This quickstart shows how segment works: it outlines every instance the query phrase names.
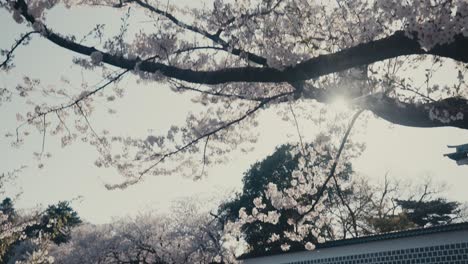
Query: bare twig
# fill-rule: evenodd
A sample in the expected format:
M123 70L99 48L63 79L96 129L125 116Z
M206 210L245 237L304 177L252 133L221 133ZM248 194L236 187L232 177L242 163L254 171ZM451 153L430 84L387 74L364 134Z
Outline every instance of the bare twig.
M291 103L289 103L289 107L295 123L296 128L300 142L303 153L305 153L305 146L303 142L302 135L301 135L299 126L297 118Z
M77 105L82 101L86 99L100 91L106 87L119 79L125 74L131 70L125 70L101 86L94 90L86 94L67 104L59 106L59 107L52 108L44 112L41 112L34 116L28 119L26 122L30 122L41 116L49 114L49 113L61 111L72 107Z
M68 127L64 121L60 116L59 111L57 111L55 112L58 119L65 128L67 131L69 136L71 136L71 132Z
M41 155L41 158L44 152L45 146L46 130L46 115L43 115L43 136L42 145L40 157Z
M76 105L84 119L87 124L94 135L97 139L98 141L102 143L102 140L93 128L86 115L81 106L79 102L77 102Z
M204 177L203 176L205 169L207 159L206 158L206 153L209 139L209 135L208 137L206 137L205 145L204 146L202 162L203 162L202 169L200 177Z
M352 223L352 225L356 238L359 234L357 228L357 224L356 215L354 211L352 209L349 204L345 199L340 186L336 177L336 175L333 175L333 177L336 189L339 197L342 203L347 209L351 217Z

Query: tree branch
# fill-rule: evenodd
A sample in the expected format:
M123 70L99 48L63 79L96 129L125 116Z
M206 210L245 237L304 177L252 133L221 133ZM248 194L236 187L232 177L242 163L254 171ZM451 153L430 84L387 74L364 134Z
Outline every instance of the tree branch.
M345 145L352 129L357 119L363 111L364 110L359 110L359 111L355 113L350 122L346 132L342 140L339 148L335 158L334 159L333 163L328 176L325 181L322 185L320 189L317 193L314 203L313 203L311 208L303 214L301 215L298 221L302 220L306 215L315 210L315 208L319 202L327 188L328 183L335 174L336 169Z
M216 134L216 133L242 121L259 110L270 102L272 101L291 94L291 92L288 93L280 94L270 98L267 100L261 102L256 106L248 111L243 115L222 125L217 128L210 131L192 140L183 146L165 154L156 162L144 170L139 173L140 178L146 174L169 157L177 154L184 151L190 147L197 144L200 141L211 136Z
M369 96L364 99L363 106L378 116L392 123L405 126L426 128L433 127L444 127L449 126L464 129L468 129L468 100L463 98L449 98L434 102L431 102L423 104L414 104L402 102L386 96L380 98Z
M247 59L251 61L260 65L267 66L267 60L262 57L247 51L242 50L237 48L231 47L233 49L229 49L230 47L229 43L222 39L221 38L219 33L212 34L198 27L191 25L185 23L178 19L173 15L167 12L157 8L147 3L140 0L129 0L126 2L135 2L140 6L151 11L168 19L176 25L182 28L193 32L199 34L216 43L222 46L222 50L227 51L234 55L239 56L243 53L245 54Z
M24 41L28 40L31 35L39 32L33 31L31 31L22 36L19 40L17 40L10 50L6 53L6 57L4 61L0 64L0 68L7 68L9 62L13 56L13 53Z
M450 58L462 62L468 62L468 38L458 34L452 43L439 45L428 51L422 49L416 38L411 39L402 31L398 31L385 38L365 43L330 54L318 56L282 70L266 67L240 67L216 70L200 71L185 69L156 62L144 61L138 66L141 71L153 73L158 72L167 77L194 83L207 84L218 84L232 82L294 82L312 79L332 73L388 59L406 55L418 55L427 54ZM93 47L86 46L75 42L51 31L45 27L45 37L57 45L80 54L89 56L98 50ZM103 62L124 69L133 70L140 60L126 58L101 51L103 55ZM24 0L18 0L17 5L22 14L29 22L34 23L36 19L27 13L27 6Z
M349 204L345 199L342 191L338 181L335 174L334 176L333 174L333 179L335 184L335 188L342 204L346 207L351 217L353 232L354 230L354 236L357 237L359 236L359 233L357 229L357 224L356 215Z
M41 117L53 112L57 112L70 108L74 106L78 106L81 110L81 108L78 104L85 99L95 94L103 89L112 83L116 81L129 71L130 70L124 70L124 71L120 73L114 77L112 77L109 81L88 93L87 93L73 101L67 104L56 107L49 109L46 111L38 113L34 116L28 119L25 123L27 123L31 122L37 118Z
M428 51L422 49L416 37L410 38L402 31L398 31L391 35L381 39L368 42L333 53L318 56L281 70L268 67L237 67L222 69L201 71L173 66L158 62L146 61L125 58L121 56L100 51L103 55L103 62L129 71L134 70L137 64L140 71L154 73L158 72L166 77L193 83L206 84L220 84L234 82L279 83L283 82L296 83L352 68L392 58L409 55L434 55L453 59L460 62L468 63L468 38L458 34L451 43L436 46ZM367 97L362 107L370 110L379 116L393 123L407 126L420 127L431 127L450 126L468 129L468 118L461 118L447 122L429 115L433 109L441 107L451 107L447 111L457 110L456 115L459 111L463 117L468 117L468 113L467 100L459 98L451 98L437 102L433 102L422 105L416 105L394 101L388 98L382 100L371 97ZM98 50L93 47L82 45L53 32L45 27L44 37L61 47L80 54L89 56ZM28 12L28 7L24 0L18 0L15 6L30 23L34 23L35 19ZM182 24L189 29L213 37L217 37L207 32ZM315 89L309 96L320 101L322 93L317 93ZM177 19L173 18L166 12L159 10L159 12L175 22L180 23ZM457 109L453 110L452 103L456 103Z

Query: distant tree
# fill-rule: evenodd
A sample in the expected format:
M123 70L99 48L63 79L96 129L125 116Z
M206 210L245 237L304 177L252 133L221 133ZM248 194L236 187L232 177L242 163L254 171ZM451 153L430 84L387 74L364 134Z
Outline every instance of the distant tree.
M344 192L345 200L345 206L331 208L334 212L336 222L342 226L342 232L356 236L397 231L429 225L434 225L447 224L462 218L464 213L460 203L453 201L449 201L442 197L442 190L429 179L417 183L417 188L403 185L394 179L390 179L386 176L383 183L371 183L366 179L361 177L353 180L347 192ZM353 223L359 227L357 234L350 232Z
M126 263L147 263L172 264L193 263L206 264L225 260L220 243L220 227L214 218L207 213L202 212L200 206L191 201L185 200L183 202L175 203L172 208L172 213L168 215L159 215L147 213L133 218L121 219L105 225L98 225L84 224L72 229L70 242L57 245L53 245L50 250L57 264L90 264L99 263L103 264Z
M218 214L228 222L233 233L242 232L238 238L246 240L250 254L258 254L302 248L313 249L317 243L321 243L325 241L408 229L433 224L449 223L459 217L459 203L447 201L439 197L441 191L429 180L417 184L417 189L412 189L411 185L404 186L397 181L386 177L383 183L373 184L363 177L350 178L353 174L352 167L348 159L341 162L341 168L335 175L327 174L333 160L327 149L333 148L329 142L318 144L317 150L313 144L302 146L282 145L272 155L253 165L245 174L243 180L244 184L243 191L237 194L233 200L226 202L220 206ZM306 166L310 174L299 173L300 166ZM303 155L301 148L308 149L308 155ZM313 210L315 205L320 203L315 212ZM302 208L297 205L302 204Z
M14 217L12 216L16 215L12 199L8 197L7 196L0 204L0 212L1 212L5 215L9 216L10 217Z
M43 212L33 212L32 215L24 215L16 212L13 201L9 198L5 198L0 205L1 224L0 243L0 263L41 263L45 264L53 261L47 253L50 242L58 244L66 242L70 239L70 230L81 223L79 216L71 207L68 202L60 202L55 205L51 205Z
M25 216L17 214L14 205L12 198L5 198L0 205L0 263L6 263L11 259L14 254L13 252L14 248L24 241L26 239L28 239L25 233L25 230L32 225L36 223L37 218L34 216Z
M54 205L50 205L45 211L40 218L39 222L36 224L27 228L26 233L29 237L38 236L40 232L42 236L43 235L48 235L53 242L57 244L67 242L70 237L70 230L74 227L82 223L82 222L77 212L73 210L69 203L70 202L62 201Z
M397 204L400 206L403 212L411 222L415 223L418 226L434 225L449 224L459 215L460 211L460 203L452 201L448 201L442 198L437 198L437 199L425 201L407 200L396 200Z
M387 215L383 217L368 217L367 220L372 229L376 233L384 233L409 229L417 227L417 225L411 221L405 213L399 213L392 215Z

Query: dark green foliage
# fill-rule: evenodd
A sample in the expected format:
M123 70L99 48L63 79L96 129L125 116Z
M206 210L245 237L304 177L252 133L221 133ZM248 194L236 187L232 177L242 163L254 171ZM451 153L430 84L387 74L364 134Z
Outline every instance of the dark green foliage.
M395 200L398 209L402 212L394 215L390 215L380 218L377 217L373 218L367 218L369 223L377 233L382 233L405 230L412 228L423 227L427 225L434 226L448 224L455 220L459 215L461 211L459 202L451 202L441 198L425 201L423 200L418 201L416 200Z
M396 200L397 204L401 207L403 211L407 216L409 220L417 225L422 227L428 224L432 225L436 225L447 224L453 221L453 218L457 216L460 212L460 204L457 202L451 202L441 198L427 201L401 200Z
M82 222L77 213L71 207L68 202L62 201L55 205L50 205L45 211L43 215L42 215L38 224L31 226L26 229L26 233L28 237L32 237L36 236L41 232L49 236L54 243L58 244L63 243L68 241L70 237L70 232L71 228L78 225Z
M290 153L291 146L284 145L276 149L274 153L263 160L252 165L250 169L244 174L243 181L243 191L232 200L221 205L219 212L225 219L234 221L238 216L239 210L244 206L249 213L254 208L253 201L256 197L263 196L264 190L269 182L273 182L277 184L279 188L283 188L289 185L291 172L297 167L297 158L292 157ZM252 252L264 252L276 247L278 249L280 241L276 243L266 243L273 233L280 234L289 228L287 224L287 214L282 213L278 225L256 222L245 226L243 231L246 237L246 241L252 246ZM272 205L267 205L267 209L272 209Z
M0 263L6 263L12 257L15 247L19 245L21 241L37 237L40 235L48 237L55 243L58 244L69 241L70 235L70 231L72 227L78 225L82 222L77 213L70 206L68 202L63 201L55 205L50 205L38 218L38 223L27 227L24 231L26 236L24 240L19 238L23 235L20 233L14 234L8 238L0 241ZM8 221L14 225L20 223L24 220L22 216L16 214L13 201L9 198L5 198L0 204L0 211L4 214L8 215Z
M10 217L14 215L15 215L15 210L13 204L13 200L12 202L11 198L6 197L0 204L0 211L4 214L9 216Z
M5 261L10 250L15 241L20 237L20 234L14 234L11 236L7 237L0 240L0 263L4 263L1 261ZM16 215L13 202L10 198L5 198L0 204L0 212L5 215L7 216L7 222L11 223L15 221Z

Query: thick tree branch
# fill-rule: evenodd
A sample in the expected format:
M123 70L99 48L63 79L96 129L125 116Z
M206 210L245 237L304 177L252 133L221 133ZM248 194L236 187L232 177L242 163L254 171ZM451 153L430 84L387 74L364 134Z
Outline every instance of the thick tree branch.
M159 72L166 76L194 83L215 84L230 82L292 82L310 79L355 67L404 55L423 54L429 54L452 58L457 61L468 62L468 50L464 47L468 46L468 38L458 35L452 43L436 47L428 51L424 51L420 46L417 40L408 38L404 32L398 31L391 36L359 45L331 54L318 56L296 65L289 67L282 71L271 68L245 67L208 71L196 71L188 69L184 69L155 62L142 62L139 68L143 71L152 72ZM85 46L63 37L46 29L45 37L59 46L84 55L89 55L97 50L92 47ZM138 60L125 58L104 52L103 62L118 67L133 70ZM36 19L27 13L27 6L24 0L19 0L16 5L23 15L29 22L34 23Z
M449 126L464 129L468 129L468 100L463 98L450 98L439 101L422 104L406 103L398 101L392 98L386 97L380 98L369 96L364 99L363 107L371 111L378 116L392 123L405 126L426 128L435 127L444 127Z
M423 50L415 37L411 39L401 30L392 35L382 39L365 43L331 54L318 56L282 70L266 67L241 67L207 71L199 71L172 66L157 62L141 61L137 59L130 59L108 53L103 52L103 62L121 68L133 70L139 62L139 70L154 73L158 72L167 77L194 83L207 84L219 84L231 82L294 82L306 80L364 65L396 57L408 55L419 55L424 54L441 56L468 63L468 38L458 34L453 42L443 45L439 45L428 51ZM98 49L82 45L55 33L46 28L45 37L57 45L80 54L89 56ZM17 4L23 15L29 22L34 23L36 19L27 13L27 6L23 0L18 0Z
M203 71L192 70L164 64L159 62L145 61L124 58L118 55L103 52L103 62L123 69L134 70L137 65L139 70L153 73L157 72L167 77L187 82L203 84L219 84L233 82L271 82L275 83L286 82L293 84L332 73L400 56L425 54L451 58L457 61L468 63L468 38L458 34L452 43L437 46L427 51L422 49L416 38L410 38L401 30L385 38L368 42L330 54L318 56L282 70L266 67L242 67ZM431 109L445 106L453 107L448 101L452 100L456 103L457 111L462 113L464 117L468 117L468 109L467 104L460 103L465 99L452 99L421 105L415 105L397 102L384 98L384 100L368 97L363 107L372 111L379 116L396 124L419 127L428 127L451 126L468 129L468 122L463 118L446 122L429 115ZM45 28L44 36L49 40L57 45L80 54L88 56L97 51L95 48L79 44ZM27 13L27 6L24 0L18 0L16 7L30 23L34 23L36 19ZM314 88L313 92L309 92L308 97L321 101L325 100L322 92Z

